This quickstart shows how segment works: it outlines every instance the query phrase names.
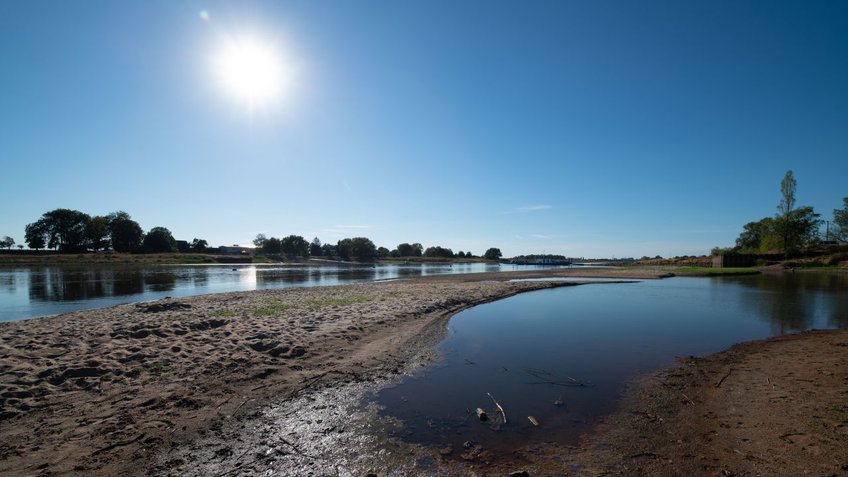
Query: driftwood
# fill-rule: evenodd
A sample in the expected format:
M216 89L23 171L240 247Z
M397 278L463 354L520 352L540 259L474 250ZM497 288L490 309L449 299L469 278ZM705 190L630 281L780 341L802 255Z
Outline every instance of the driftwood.
M477 416L480 421L486 421L488 418L487 414L483 409L478 407L476 411Z
M726 379L729 377L733 370L731 367L726 374L717 382L715 386L716 388L720 387L725 380Z
M539 422L532 416L528 416L528 420L533 424L533 426L537 427L539 426Z
M497 407L500 411L503 417L503 424L507 424L507 418L504 410L500 403L489 393L486 394L493 400L493 401Z

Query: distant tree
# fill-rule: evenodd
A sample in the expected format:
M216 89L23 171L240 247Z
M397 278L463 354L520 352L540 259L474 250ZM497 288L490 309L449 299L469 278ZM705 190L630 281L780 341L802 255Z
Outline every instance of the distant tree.
M397 258L401 257L401 255L398 249L392 249L394 250L390 251L390 257Z
M208 248L208 244L207 240L194 238L191 243L191 250L197 252L204 252Z
M502 256L502 254L499 248L490 248L484 253L483 258L487 260L499 260Z
M409 257L413 256L414 250L412 245L408 243L402 243L397 246L396 250L398 251L399 256L404 257Z
M350 260L352 259L362 261L373 260L376 256L376 246L370 239L363 237L355 237L341 240L337 243L338 255L342 260Z
M321 249L321 255L328 258L337 257L338 255L338 250L337 246L332 244L327 243L322 245Z
M788 252L793 248L792 238L791 236L793 227L790 216L794 208L797 183L794 177L792 170L788 170L785 175L780 184L781 200L778 206L777 228L782 238L784 251Z
M810 248L818 243L820 238L819 231L821 223L820 214L816 213L812 207L807 206L803 206L792 210L786 218L781 218L777 220L778 228L782 233L785 253L792 254L800 252Z
M792 170L788 170L785 175L780 184L781 196L781 200L778 206L778 212L780 216L786 216L792 212L796 200L795 196L797 184Z
M267 239L263 242L262 249L264 253L271 254L278 254L282 253L282 243L280 239L273 237Z
M86 249L86 227L91 217L80 211L68 209L55 209L44 214L37 222L27 225L28 235L40 233L49 248L56 248L62 251L80 251Z
M466 256L465 252L461 251L460 251L455 255L459 258L465 258Z
M110 221L108 216L95 216L90 219L86 225L85 232L87 247L94 251L97 251L109 248L110 243L109 239L110 233L109 223Z
M304 257L308 256L309 252L310 243L305 240L302 236L294 235L290 235L281 239L282 252L289 257Z
M132 220L128 213L121 211L117 211L108 215L108 227L110 232L111 246L117 252L127 253L136 251L141 247L143 236L143 231L140 225L136 221Z
M24 248L24 245L20 244L18 244L17 247L20 251L21 250Z
M423 255L424 248L421 243L413 243L412 246L412 251L410 256L417 257L422 257Z
M15 241L12 237L8 236L6 236L1 240L0 241L0 247L4 247L8 249L9 250L11 250L11 247L15 245Z
M848 196L843 199L843 209L833 209L833 222L835 226L834 236L838 240L844 242L848 242Z
M170 231L164 227L154 227L143 237L142 246L143 251L150 253L156 253L177 252L177 244Z
M446 248L439 246L431 246L426 249L423 253L423 257L434 258L454 258L454 253L450 248Z
M314 237L309 247L309 255L315 257L322 256L322 244L318 237Z
M45 239L47 232L44 224L39 222L28 224L25 229L25 240L29 248L39 250L45 247L46 243Z
M472 252L468 251L465 256L467 258L475 258L475 257Z
M777 229L776 220L770 217L766 217L756 222L750 222L743 227L743 231L736 240L736 249L743 253L751 253L768 252L780 247L780 238Z
M256 248L263 248L267 240L268 240L264 234L260 233L259 235L258 233L256 237L252 242Z
M389 257L391 252L385 247L382 247L382 246L377 248L376 255L379 258L385 258Z

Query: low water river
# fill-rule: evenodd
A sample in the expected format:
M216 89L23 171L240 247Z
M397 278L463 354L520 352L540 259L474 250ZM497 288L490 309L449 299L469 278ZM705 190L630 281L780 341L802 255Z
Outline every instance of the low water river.
M670 365L676 356L705 355L722 350L735 343L810 329L848 328L848 274L797 273L715 278L675 278L620 284L601 283L531 292L469 309L450 318L446 339L440 344L441 361L370 397L383 407L382 414L403 420L404 428L396 435L404 440L454 449L453 456L458 456L468 440L490 449L500 449L506 456L521 444L550 441L575 442L579 435L613 410L629 378ZM499 419L498 411L488 392L502 405L509 421L496 431L478 420L474 410L479 406ZM536 428L527 417L532 415L540 425Z
M134 302L192 295L273 288L332 285L443 274L489 272L540 269L534 266L476 263L460 264L384 264L301 266L261 265L181 265L139 266L87 265L0 267L0 321L9 321Z

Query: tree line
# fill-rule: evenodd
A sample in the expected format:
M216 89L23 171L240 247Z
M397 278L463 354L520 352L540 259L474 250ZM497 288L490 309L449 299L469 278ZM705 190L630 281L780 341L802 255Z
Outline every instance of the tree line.
M722 253L743 253L748 254L780 252L787 256L798 255L821 243L822 236L820 230L824 222L819 214L810 206L796 206L796 193L797 183L792 170L788 170L780 184L780 201L775 215L745 224L742 231L736 240L736 246L729 248L714 248L712 252L716 255ZM843 201L843 209L833 209L832 230L829 225L824 238L827 241L848 242L848 196Z
M156 226L145 233L139 224L126 212L118 211L102 216L93 216L77 210L60 208L44 213L41 218L25 227L25 240L30 249L40 250L46 248L68 253L91 251L112 250L119 252L138 252L157 253L178 251L178 245L171 232L166 227ZM195 238L189 247L195 251L204 251L208 245L205 240Z
M196 238L191 242L177 241L166 227L156 226L145 233L139 224L126 212L118 211L102 216L93 216L77 210L60 208L46 212L36 221L25 226L25 240L29 248L36 250L51 249L66 253L108 250L127 253L202 252L207 251L209 243L205 240ZM473 253L461 251L454 253L450 248L432 246L425 249L420 243L402 243L392 250L376 246L373 241L365 237L344 238L333 244L323 243L316 237L311 242L298 235L290 235L282 238L270 237L260 234L252 241L258 250L269 255L283 255L290 258L322 257L329 259L364 261L385 258L421 257L434 258L477 258ZM497 260L502 256L498 248L489 248L482 257L489 260ZM4 237L0 242L0 247L10 249L16 242L10 237Z
M425 249L421 243L402 243L392 250L382 246L378 247L368 237L356 237L339 240L335 244L322 242L317 236L310 241L299 235L290 235L282 238L270 237L259 233L253 241L254 246L265 254L276 255L284 255L289 258L299 258L318 257L330 259L367 261L375 259L424 257L429 258L478 258L471 252L460 251L455 253L449 248L438 246L432 246ZM484 253L483 258L489 260L498 260L502 255L498 248L490 248Z

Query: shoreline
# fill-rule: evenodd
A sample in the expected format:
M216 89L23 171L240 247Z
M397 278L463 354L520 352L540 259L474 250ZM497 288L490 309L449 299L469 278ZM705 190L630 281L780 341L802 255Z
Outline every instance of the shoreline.
M659 270L609 269L563 269L432 276L405 280L324 287L278 289L203 295L133 304L0 324L0 421L0 470L5 475L194 475L230 472L248 475L270 459L288 459L302 469L316 471L314 456L326 454L366 471L377 450L406 463L413 456L436 462L448 474L504 475L518 468L482 464L484 451L468 464L441 459L438 451L387 439L370 441L356 430L371 429L373 415L361 414L327 435L325 447L301 447L295 439L274 440L256 429L280 428L280 423L317 432L350 409L357 395L430 362L449 318L466 308L533 290L609 282L510 282L516 278L572 277L634 279L662 278ZM533 476L564 472L558 456L566 456L573 475L676 475L683 471L706 476L730 467L714 464L703 468L667 466L666 460L676 461L678 443L663 442L670 428L646 428L644 423L699 423L700 428L688 427L695 450L709 445L694 438L707 425L686 412L712 402L702 395L678 390L698 387L704 374L724 373L719 364L727 353L741 360L776 343L804 341L800 338L782 337L736 345L727 350L704 358L689 358L672 368L635 380L620 409L577 447L552 444L540 448L516 450L517 459ZM817 342L835 337L834 346L848 346L845 330L799 334ZM732 390L738 374L730 373L720 387ZM360 459L338 450L348 447L360 450ZM678 368L687 370L690 381L678 382ZM765 363L787 366L778 354ZM627 444L653 442L635 451ZM657 396L662 396L662 410L655 410ZM848 394L845 381L835 390ZM721 463L733 457L718 453Z
M528 291L581 284L577 282L509 282L505 280L526 277L526 272L432 276L396 282L379 282L329 287L293 288L205 295L118 306L0 324L0 417L3 421L0 449L0 468L10 475L55 474L117 475L146 473L139 468L163 447L186 444L229 416L252 412L261 404L291 394L306 383L331 382L353 375L401 373L422 350L434 348L430 342L414 343L424 330L468 307ZM657 274L625 270L603 270L594 272L614 279L659 278ZM561 270L546 273L551 276L572 272Z

